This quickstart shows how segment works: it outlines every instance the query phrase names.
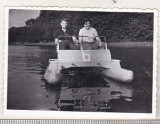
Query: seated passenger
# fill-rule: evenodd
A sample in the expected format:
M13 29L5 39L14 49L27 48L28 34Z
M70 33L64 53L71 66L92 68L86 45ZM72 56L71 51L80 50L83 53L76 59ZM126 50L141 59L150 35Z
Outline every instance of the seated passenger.
M88 19L84 21L84 27L80 29L79 34L79 41L81 45L83 48L80 49L89 50L96 50L101 47L103 46L101 40L98 36L98 34L95 28L91 27L90 24L90 19L89 21Z
M62 28L58 30L55 34L55 43L58 44L59 42L59 49L62 50L72 50L70 49L74 50L78 49L78 45L75 45L79 42L78 41L75 36L72 30L67 28L67 19L61 19L60 25L61 27Z

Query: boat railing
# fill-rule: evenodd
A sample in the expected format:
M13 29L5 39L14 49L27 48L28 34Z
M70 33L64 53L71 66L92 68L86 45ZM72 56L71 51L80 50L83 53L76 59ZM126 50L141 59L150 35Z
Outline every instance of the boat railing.
M102 36L89 37L90 36L60 36L58 37L57 50L61 50L59 48L60 41L64 41L59 39L68 38L68 40L69 40L77 45L81 46L80 47L80 50L83 50L83 45L82 45L84 41L82 40L81 42L79 38L82 37L83 38L87 37L89 38L93 38L94 42L98 42L96 39L96 37L100 38L100 41L105 44L105 49L107 49L107 46L106 37Z

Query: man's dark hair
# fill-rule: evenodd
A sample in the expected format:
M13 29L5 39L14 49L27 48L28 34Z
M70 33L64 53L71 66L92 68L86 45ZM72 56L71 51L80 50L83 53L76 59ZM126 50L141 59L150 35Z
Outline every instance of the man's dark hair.
M68 21L68 19L66 18L62 18L60 21L61 24L62 22L63 21L69 22Z
M84 21L84 24L89 21L91 24L91 20L86 18Z

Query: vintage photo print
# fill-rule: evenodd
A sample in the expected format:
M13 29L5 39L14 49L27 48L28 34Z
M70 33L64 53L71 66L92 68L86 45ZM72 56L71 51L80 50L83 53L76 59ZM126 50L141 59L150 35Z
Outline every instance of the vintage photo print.
M63 8L53 7L47 8L37 7L7 7L6 14L5 34L6 38L5 45L6 54L5 69L5 111L7 114L12 113L23 113L24 111L28 113L56 113L54 116L63 114L64 118L70 115L73 117L77 115L89 117L93 114L98 118L154 118L156 110L156 70L157 14L155 10L119 9L73 8Z

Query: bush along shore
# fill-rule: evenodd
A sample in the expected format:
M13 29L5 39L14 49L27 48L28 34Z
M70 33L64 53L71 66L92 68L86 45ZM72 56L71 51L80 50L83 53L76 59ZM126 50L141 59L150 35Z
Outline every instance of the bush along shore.
M35 19L30 19L26 20L25 24L27 24L23 27L11 27L9 30L9 44L27 44L34 43L47 42L52 41L55 37L55 32L59 30L60 30L60 19L63 18L67 18L68 20L68 28L71 28L74 32L74 33L77 37L78 35L79 30L83 27L83 22L86 17L90 19L91 21L91 26L95 28L96 28L97 31L99 36L105 36L107 41L110 43L122 42L122 44L128 42L133 42L142 41L153 42L153 14L151 13L135 13L129 12L131 13L109 12L91 12L69 11L59 11L41 10L39 16ZM141 43L138 44L141 45ZM48 44L50 43L45 43Z

